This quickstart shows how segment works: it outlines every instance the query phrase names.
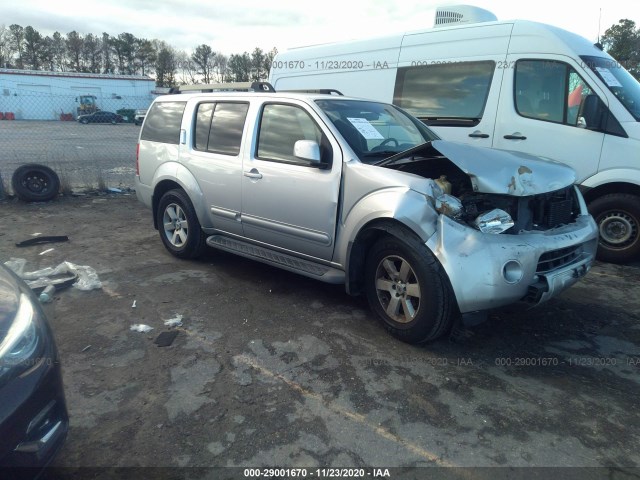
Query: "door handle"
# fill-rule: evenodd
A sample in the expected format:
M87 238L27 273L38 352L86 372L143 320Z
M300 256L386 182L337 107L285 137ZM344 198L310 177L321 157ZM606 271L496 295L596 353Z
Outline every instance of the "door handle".
M244 176L245 176L252 179L260 179L264 176L255 169L251 169L253 170L247 172L247 171L244 172Z
M518 132L513 133L515 134L508 135L504 135L504 137L502 138L513 140L526 140L527 138L528 137L524 136Z
M489 135L485 133L479 132L481 131L474 131L474 132L469 134L468 136L474 138L489 138Z

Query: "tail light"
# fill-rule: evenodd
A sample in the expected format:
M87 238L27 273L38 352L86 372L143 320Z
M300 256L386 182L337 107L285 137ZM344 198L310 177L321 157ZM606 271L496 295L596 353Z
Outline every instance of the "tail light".
M140 177L139 164L139 154L140 144L138 143L136 147L136 176Z

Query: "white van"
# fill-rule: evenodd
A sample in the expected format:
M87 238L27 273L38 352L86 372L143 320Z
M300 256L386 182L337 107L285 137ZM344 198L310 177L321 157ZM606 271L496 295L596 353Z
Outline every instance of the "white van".
M498 21L488 12L472 7L449 7L436 13L436 28L373 39L291 49L274 57L269 80L276 90L336 89L345 95L370 98L393 103L419 118L445 139L481 146L524 152L557 160L573 167L600 232L599 259L615 262L628 262L640 256L640 84L610 56L582 37L552 26L526 21Z

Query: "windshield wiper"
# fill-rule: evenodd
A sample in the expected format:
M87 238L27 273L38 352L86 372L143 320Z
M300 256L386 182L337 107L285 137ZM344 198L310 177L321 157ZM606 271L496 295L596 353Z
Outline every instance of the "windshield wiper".
M387 157L392 156L402 152L400 152L396 150L382 150L378 151L374 151L366 153L361 156L366 157L370 157L385 156Z
M383 159L380 161L374 163L374 165L384 165L391 164L403 158L406 158L414 153L424 149L426 147L431 145L433 141L428 141L401 152L396 153L396 154Z

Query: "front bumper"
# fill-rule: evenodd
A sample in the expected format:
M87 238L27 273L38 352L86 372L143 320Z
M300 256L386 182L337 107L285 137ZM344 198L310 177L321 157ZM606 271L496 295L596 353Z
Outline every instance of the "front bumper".
M437 257L448 275L461 313L466 313L499 307L523 300L535 305L548 300L571 286L587 273L594 261L598 239L598 230L593 218L588 215L580 215L573 224L542 232L528 232L517 235L501 234L485 234L440 215L437 232L426 244Z
M69 427L69 422L63 388L61 369L53 338L49 338L44 352L32 368L0 387L0 454L0 470L14 473L17 479L27 474L32 476L48 465L53 459L64 443Z

